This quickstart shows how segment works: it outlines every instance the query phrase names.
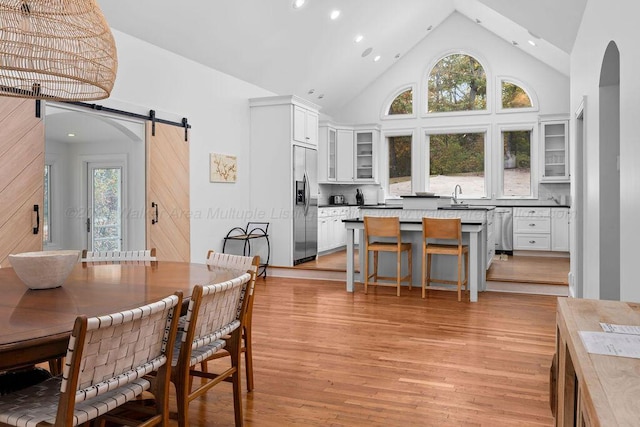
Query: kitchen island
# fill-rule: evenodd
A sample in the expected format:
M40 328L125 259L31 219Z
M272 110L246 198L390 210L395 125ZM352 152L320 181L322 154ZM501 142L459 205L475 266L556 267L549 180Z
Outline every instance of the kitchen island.
M373 209L362 209L360 218L342 220L347 230L347 279L346 288L347 292L353 292L356 279L354 261L355 232L358 231L360 243L364 241L364 223L362 218L366 215L371 216L398 216L400 220L400 227L403 241L413 243L413 286L420 286L422 270L422 216L445 217L456 217L454 211L434 211L391 209ZM476 302L478 297L478 291L484 291L486 286L487 244L487 224L486 215L487 209L482 209L483 214L479 211L474 215L462 219L462 227L463 243L469 245L469 278L470 302ZM434 261L432 273L434 277L446 277L447 274L452 276L456 270L454 257L445 257L450 259L439 259ZM395 275L395 262L386 264L383 257L380 261L380 275ZM360 266L364 266L364 251L359 251ZM364 282L364 272L361 268L357 281Z

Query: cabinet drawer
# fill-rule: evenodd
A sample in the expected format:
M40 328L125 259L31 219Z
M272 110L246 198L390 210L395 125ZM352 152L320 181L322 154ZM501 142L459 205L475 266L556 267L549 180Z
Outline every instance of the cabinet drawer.
M514 217L550 217L550 208L521 207L523 208L514 208Z
M547 234L514 234L514 249L519 250L550 250L550 236Z
M536 217L526 218L516 217L514 221L514 233L550 233L550 218Z

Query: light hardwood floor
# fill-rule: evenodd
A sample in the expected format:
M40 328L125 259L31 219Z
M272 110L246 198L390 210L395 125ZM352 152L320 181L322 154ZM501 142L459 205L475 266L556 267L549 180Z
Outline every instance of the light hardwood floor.
M504 259L495 258L490 268L487 272L487 280L503 282L534 283L560 285L568 286L569 258L555 257L519 256L510 255ZM346 271L346 251L340 251L321 256L315 260L301 264L295 267L301 269L317 269L335 271ZM359 259L357 249L354 256L355 269L359 272Z
M555 342L555 297L486 292L477 303L458 302L454 292L429 290L427 299L420 298L420 289L404 290L398 298L393 288L377 288L364 296L361 284L352 295L344 291L344 283L338 282L270 277L257 280L253 322L255 390L249 394L243 389L245 426L551 426L553 422L548 402L548 375ZM190 405L190 413L193 426L233 426L231 384L220 384Z

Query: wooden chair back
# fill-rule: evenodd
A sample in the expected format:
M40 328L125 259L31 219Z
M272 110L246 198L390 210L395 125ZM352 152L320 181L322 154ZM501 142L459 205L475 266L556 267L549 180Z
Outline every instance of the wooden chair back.
M197 350L225 337L240 328L242 319L246 310L248 298L246 298L252 275L248 272L236 278L222 283L204 286L200 285L195 286L190 300L182 334L179 355L174 361L178 368L188 375L188 368L206 359Z
M422 219L423 227L423 239L437 239L456 240L459 245L462 245L461 222L460 218L425 218Z
M375 217L365 216L364 219L365 241L369 242L369 237L396 237L400 242L400 223L398 217Z
M175 344L182 298L180 291L161 300L133 309L97 317L80 316L76 318L69 342L62 375L3 397L0 403L0 419L4 423L17 426L34 426L39 425L71 426L80 425L101 416L109 416L128 402L133 401L146 390L150 390L154 395L156 406L146 419L129 425L167 425L169 417L170 358ZM151 380L146 377L155 372L155 379Z

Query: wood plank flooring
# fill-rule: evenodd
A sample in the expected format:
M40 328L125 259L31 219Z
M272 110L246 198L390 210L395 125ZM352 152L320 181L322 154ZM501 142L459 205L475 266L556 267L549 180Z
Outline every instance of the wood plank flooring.
M503 282L533 283L561 285L568 286L569 258L555 257L521 256L509 255L506 260L495 259L487 273L487 280ZM346 251L343 250L318 257L315 261L306 262L295 267L299 269L316 269L334 271L346 271ZM354 257L355 269L359 272L359 256L356 248Z
M551 426L553 422L548 402L548 375L555 342L555 296L484 292L478 303L458 302L454 292L430 290L426 300L420 298L420 289L403 289L401 297L396 297L393 288L379 288L365 295L360 285L352 295L344 291L344 283L337 282L270 277L257 282L253 325L255 390L248 394L242 382L245 426ZM192 426L233 426L233 411L230 384L222 383L189 406Z
M569 258L555 257L519 256L508 256L508 260L500 260L495 258L487 272L487 280L493 281L546 284L561 285L568 286Z

